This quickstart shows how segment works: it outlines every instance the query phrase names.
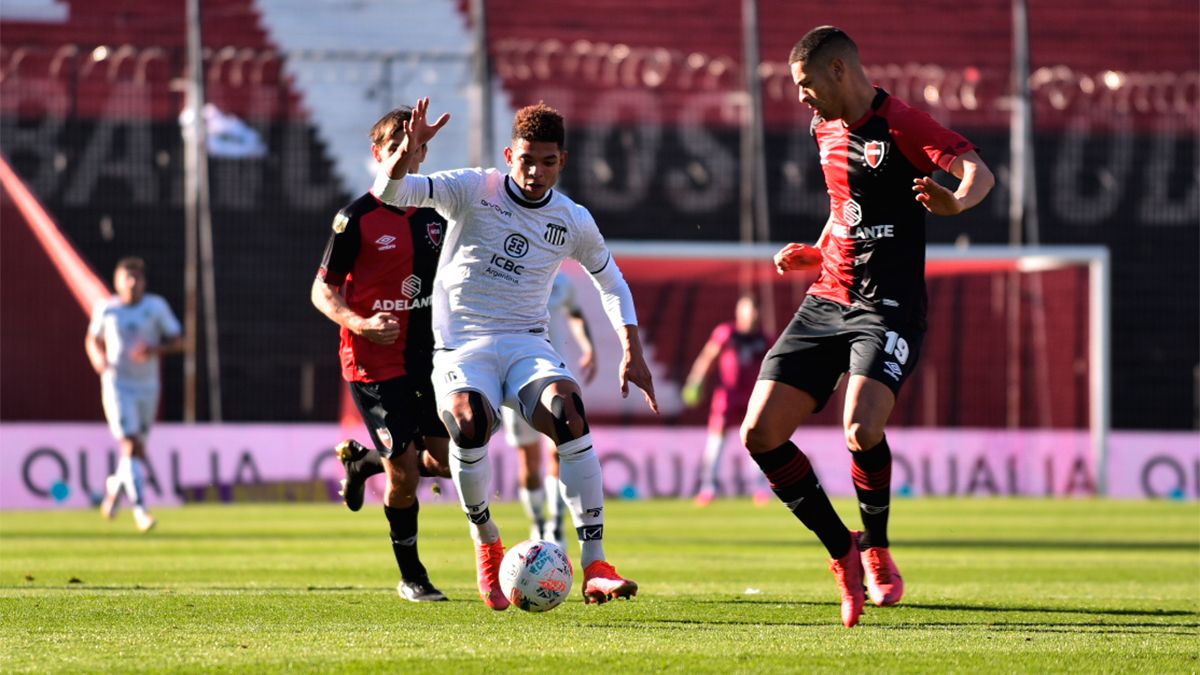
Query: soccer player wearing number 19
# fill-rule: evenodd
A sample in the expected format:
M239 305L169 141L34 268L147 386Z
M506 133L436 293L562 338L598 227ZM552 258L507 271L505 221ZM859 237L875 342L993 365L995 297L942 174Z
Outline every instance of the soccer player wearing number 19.
M792 242L779 251L774 258L778 273L820 267L820 274L793 319L764 359L742 428L742 440L780 499L825 545L842 595L842 621L847 628L856 625L865 605L864 581L872 602L883 607L897 603L903 594L903 582L890 552L887 529L890 500L891 454L883 431L900 387L916 365L925 328L924 213L952 216L980 204L995 182L970 141L872 85L860 61L855 43L840 29L825 25L809 31L793 48L788 61L799 99L815 112L812 125L832 208L816 247ZM798 426L824 406L847 370L849 374L843 423L864 530L850 532L832 507L804 453L789 440ZM928 175L940 168L961 180L954 193L933 181Z

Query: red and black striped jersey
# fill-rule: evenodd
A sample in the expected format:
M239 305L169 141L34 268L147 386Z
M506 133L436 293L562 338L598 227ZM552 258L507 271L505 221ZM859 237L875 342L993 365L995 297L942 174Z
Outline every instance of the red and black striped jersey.
M400 337L392 345L377 345L343 327L340 332L340 356L343 378L348 381L376 382L395 378L406 374L427 378L432 370L433 337L431 324L433 284L446 226L445 220L432 209L411 207L403 210L386 205L370 194L365 194L339 211L318 272L318 278L326 283L339 286L348 307L365 318L380 312L389 312L400 320Z
M913 180L939 169L948 171L956 156L978 149L968 140L879 88L868 112L852 124L815 117L810 130L816 142L830 200L829 233L822 247L823 261L819 277L809 289L808 294L876 311L896 312L923 323L927 304L924 275L925 255L925 208L914 199Z

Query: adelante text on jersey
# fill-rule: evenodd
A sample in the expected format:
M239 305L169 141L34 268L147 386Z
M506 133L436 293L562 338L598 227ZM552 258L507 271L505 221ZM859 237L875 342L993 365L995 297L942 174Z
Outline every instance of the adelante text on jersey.
M430 307L432 300L432 294L421 298L411 299L378 299L373 302L372 311L407 311Z

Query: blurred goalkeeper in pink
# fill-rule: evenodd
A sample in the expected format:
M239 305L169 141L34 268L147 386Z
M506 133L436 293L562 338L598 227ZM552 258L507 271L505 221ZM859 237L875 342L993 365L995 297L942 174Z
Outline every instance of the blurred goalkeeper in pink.
M716 494L719 464L729 432L737 430L745 416L748 403L756 382L760 364L772 343L761 329L758 303L751 295L743 295L737 302L734 321L722 323L716 327L692 366L683 389L683 401L690 407L697 405L701 400L705 383L715 363L715 378L711 399L700 486L694 502L699 507L709 506ZM754 496L756 504L762 505L771 502L772 494L762 478Z

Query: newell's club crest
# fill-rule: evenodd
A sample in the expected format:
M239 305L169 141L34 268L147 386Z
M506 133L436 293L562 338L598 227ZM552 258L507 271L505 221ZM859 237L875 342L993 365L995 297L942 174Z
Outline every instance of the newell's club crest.
M441 245L444 223L440 222L431 222L426 224L427 234L429 241L436 247Z
M879 167L883 160L886 152L886 143L879 141L870 141L864 145L863 153L865 163L872 169Z

